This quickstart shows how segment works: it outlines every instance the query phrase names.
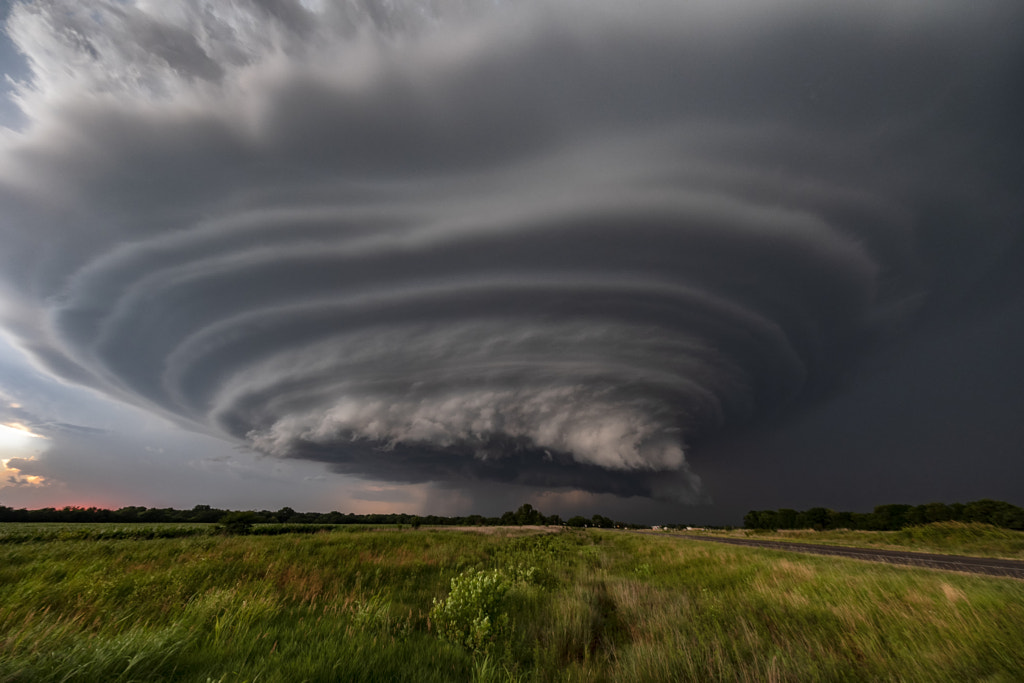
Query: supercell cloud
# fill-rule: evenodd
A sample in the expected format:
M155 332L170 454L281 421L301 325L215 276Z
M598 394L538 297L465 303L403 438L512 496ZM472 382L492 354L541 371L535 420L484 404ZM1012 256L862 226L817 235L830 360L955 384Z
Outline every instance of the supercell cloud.
M341 472L395 481L493 481L691 500L702 494L687 461L688 449L743 426L774 418L841 386L860 357L965 293L1019 238L1024 11L1019 2L844 3L784 2L348 2L280 0L147 2L40 0L16 6L7 27L32 69L15 94L27 124L0 137L0 314L7 333L48 372L270 455L326 461Z

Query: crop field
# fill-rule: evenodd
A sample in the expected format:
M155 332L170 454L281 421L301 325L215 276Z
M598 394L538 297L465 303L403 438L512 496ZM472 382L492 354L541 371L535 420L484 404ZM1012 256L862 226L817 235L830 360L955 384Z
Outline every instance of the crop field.
M216 535L201 527L182 535L105 536L98 527L89 538L75 538L68 529L5 529L17 542L0 542L0 681L510 681L1024 681L1024 582L682 540L665 535L584 529L554 533L511 529L483 533L442 529L340 527L326 531L269 535Z

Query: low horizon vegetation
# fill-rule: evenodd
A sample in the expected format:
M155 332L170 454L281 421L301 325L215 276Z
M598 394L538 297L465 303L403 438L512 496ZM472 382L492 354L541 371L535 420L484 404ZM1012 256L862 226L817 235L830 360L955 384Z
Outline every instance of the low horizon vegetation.
M981 499L965 503L951 503L934 502L915 506L904 504L889 504L876 506L871 513L860 513L847 511L836 511L823 507L816 507L801 511L784 508L776 510L753 510L744 515L743 526L747 529L780 530L784 529L849 530L895 531L905 528L939 522L956 522L979 523L1016 530L1024 530L1024 508L1002 501L990 499Z
M0 523L79 523L160 524L174 523L185 524L229 524L240 529L257 524L328 525L378 525L387 524L443 526L504 526L549 525L577 527L618 528L648 528L646 525L616 521L601 514L595 514L588 518L578 514L564 521L558 514L545 515L528 503L524 503L516 511L507 511L500 516L488 517L476 514L464 516L416 515L405 513L377 513L359 514L334 511L328 513L310 512L298 512L287 506L276 511L264 510L227 510L204 505L196 505L190 510L130 506L112 510L95 507L66 506L62 508L18 509L0 505Z
M309 534L70 539L0 545L0 681L243 681L396 680L421 681L802 680L1009 681L1024 678L1024 582L688 541L666 535L568 529L553 534L506 528L484 533L438 529L341 527Z
M418 526L507 526L542 525L606 528L649 528L648 524L617 521L597 512L590 517L577 515L564 520L557 514L545 515L527 502L514 511L507 511L499 516L487 517L477 514L461 516L419 515L404 513L384 513L298 512L287 506L276 511L231 510L196 504L191 510L129 506L113 510L95 507L67 506L62 508L18 509L0 505L0 522L37 523L55 522L79 523L164 524L168 523L193 524L229 523L239 530L258 524L327 525L367 524L371 525L394 524ZM894 530L946 521L982 523L1004 528L1024 531L1024 509L1004 501L982 499L965 503L935 502L921 505L889 504L876 506L870 513L838 511L823 507L800 510L781 508L777 510L750 510L743 518L742 528L761 530L805 529L826 530ZM734 525L693 525L686 523L667 523L657 527L666 529L703 528L733 530Z

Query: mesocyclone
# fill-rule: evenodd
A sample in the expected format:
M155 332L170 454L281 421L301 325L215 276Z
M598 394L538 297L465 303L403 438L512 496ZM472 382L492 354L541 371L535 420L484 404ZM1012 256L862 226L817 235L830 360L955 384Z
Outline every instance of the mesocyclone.
M877 333L913 317L935 283L926 245L935 231L983 252L1005 240L1015 205L1011 189L993 178L1007 151L980 159L991 137L1013 124L992 113L1022 60L1010 28L1022 13L998 1L970 10L939 4L927 17L873 3L838 9L811 3L515 3L218 3L197 1L173 3L28 3L14 9L8 31L29 58L34 77L17 94L29 124L4 138L0 154L5 328L51 372L272 455L324 459L345 472L401 481L476 478L688 499L698 495L699 481L686 467L688 443L784 410L839 379ZM951 204L963 212L937 222L932 217ZM675 472L671 491L652 483Z

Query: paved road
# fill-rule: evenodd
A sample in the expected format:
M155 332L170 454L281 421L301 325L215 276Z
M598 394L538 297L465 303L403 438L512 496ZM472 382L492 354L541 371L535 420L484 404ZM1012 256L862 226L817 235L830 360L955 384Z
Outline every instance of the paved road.
M906 551L821 545L801 543L746 539L724 538L690 534L672 533L670 535L691 540L705 541L821 555L833 555L871 561L998 576L1005 576L1024 579L1024 561L1004 559L932 554Z

